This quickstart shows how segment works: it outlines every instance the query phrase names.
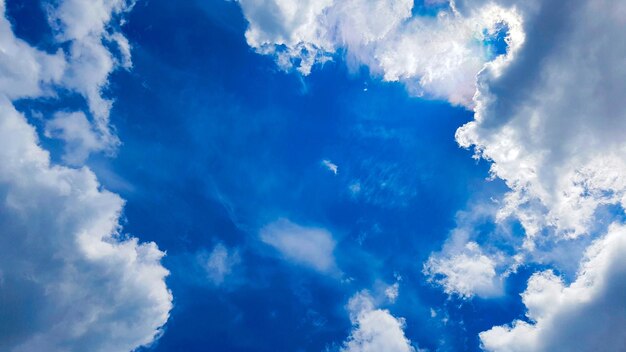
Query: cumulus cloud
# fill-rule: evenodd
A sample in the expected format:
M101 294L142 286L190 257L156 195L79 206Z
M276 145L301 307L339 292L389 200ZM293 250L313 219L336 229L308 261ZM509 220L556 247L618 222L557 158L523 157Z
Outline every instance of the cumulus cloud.
M24 116L17 112L4 96L0 101L0 223L3 230L0 239L0 271L2 279L0 300L4 308L0 313L0 346L9 351L60 351L64 350L127 351L153 341L168 318L172 297L164 281L169 272L159 263L163 253L152 243L139 243L137 239L123 236L118 220L124 202L116 195L101 189L94 174L86 168L74 169L51 165L48 153L39 148L34 128L28 125Z
M83 95L86 99L98 139L97 149L94 145L82 147L83 151L105 151L112 154L120 143L111 126L109 120L110 111L112 107L112 100L104 96L110 74L119 67L128 68L132 66L129 42L118 29L119 25L114 19L133 8L134 1L128 0L100 0L87 2L79 0L63 0L56 6L48 6L49 20L56 32L57 43L68 43L69 49L65 56L66 66L62 78L62 83L65 87ZM117 46L118 56L108 49L112 46ZM76 144L76 139L71 142Z
M70 168L52 164L49 155L39 144L36 131L14 107L12 100L53 95L55 87L64 87L64 76L69 65L61 51L52 55L39 51L16 37L4 15L5 3L0 0L0 56L0 202L0 348L5 351L128 351L153 342L159 335L172 307L172 296L165 283L168 271L159 263L164 254L154 243L140 243L138 239L123 233L119 221L124 201L118 196L103 189L89 168ZM59 114L46 126L47 131L80 144L95 143L84 114L64 114Z
M330 60L338 49L345 49L350 62L368 66L372 72L387 81L402 81L413 94L449 100L453 104L471 106L475 88L475 76L493 56L486 42L495 35L504 24L510 27L520 26L517 15L512 11L490 4L465 15L457 12L453 6L443 7L437 16L412 16L413 0L385 0L313 1L239 0L249 25L246 35L248 44L262 54L273 55L281 68L288 70L295 67L303 74L309 74L313 65ZM438 3L427 3L433 7Z
M11 27L11 23L5 17L5 1L1 0L0 5L0 55L1 59L0 92L10 99L39 96L46 92L50 94L49 85L61 81L66 65L63 53L60 49L53 55L37 50L15 36Z
M562 240L600 233L608 220L597 217L597 209L607 205L619 205L618 213L623 212L626 196L626 142L619 132L626 127L626 107L619 98L626 72L621 63L626 47L619 39L624 27L625 4L611 1L578 1L564 5L543 1L527 0L515 3L516 11L524 21L522 27L510 28L508 53L485 65L478 76L477 92L474 98L475 120L458 129L456 139L462 147L475 147L476 157L490 160L492 176L504 180L510 189L497 213L498 223L510 218L518 219L524 228L526 237L517 259L524 257L537 259L537 241L555 252L565 245ZM483 1L457 1L459 12L470 13L483 6ZM511 1L500 1L501 6L511 6ZM595 33L602 33L602 40L596 40Z
M493 211L494 204L487 206L481 203L471 205L471 210L458 212L456 218L457 225L445 243L441 251L432 253L423 267L423 272L426 276L428 281L442 287L447 294L454 295L466 299L471 298L476 295L484 298L497 296L502 294L502 282L514 260L508 258L497 249L490 247L486 249L476 242L475 229L480 223L493 219L489 216Z
M626 205L626 143L621 132L626 129L626 105L622 100L626 71L622 62L626 46L620 38L624 28L625 3L612 1L576 1L563 6L555 3L530 1L525 13L526 40L514 59L504 66L488 66L479 77L479 89L476 98L475 120L460 128L456 138L463 147L474 146L478 156L492 161L491 171L494 176L503 179L511 189L499 218L505 218L512 215L520 219L529 238L526 246L532 249L534 237L546 228L553 228L559 237L576 237L594 230L594 214L598 207L606 204Z
M485 349L489 351L613 351L623 351L626 344L626 303L623 296L626 291L626 263L623 259L626 252L626 227L622 225L613 225L606 236L596 241L587 251L575 281L567 285L550 270L534 274L528 281L528 287L522 295L523 302L526 306L529 322L517 320L510 326L498 326L480 334L480 338Z
M134 2L126 0L102 0L85 2L80 0L64 0L47 6L50 22L56 33L56 43L59 48L53 55L37 50L14 36L11 25L5 16L5 4L3 0L0 3L0 45L4 62L2 74L0 78L0 88L9 99L54 95L53 88L56 84L85 96L89 109L94 139L75 138L75 135L64 133L53 134L53 138L59 138L72 145L68 149L67 161L74 164L81 164L91 152L105 151L110 154L114 153L120 142L110 124L111 99L104 96L110 74L119 67L128 68L132 66L129 42L117 28L114 19L132 8ZM118 56L108 49L112 46L117 46ZM67 46L67 53L61 48Z
M375 352L379 351L396 352L413 352L417 350L412 345L410 340L405 337L404 330L405 322L403 318L395 318L388 310L375 308L374 300L367 291L361 291L353 296L350 300L347 307L350 315L350 319L353 325L353 330L341 349L342 352Z
M449 294L455 294L461 297L469 298L475 295L486 297L494 296L500 293L501 289L500 280L496 272L496 261L492 258L484 254L479 245L475 242L467 242L461 248L457 248L444 252L444 254L432 255L424 265L424 274L428 276L428 280L442 286L445 292Z
M264 226L260 231L260 239L265 243L273 247L286 259L294 263L308 267L318 271L327 273L336 270L336 265L333 252L336 244L330 232L323 228L307 227L301 226L286 219L281 219Z
M564 241L584 235L598 236L608 219L599 217L597 211L601 206L616 205L613 220L618 221L626 205L626 141L621 133L626 127L626 105L622 99L626 74L623 63L626 45L621 38L626 22L626 3L613 1L581 1L562 4L545 1L524 1L517 4L524 18L524 40L515 53L494 64L488 64L478 77L478 90L475 99L475 120L457 130L456 140L464 147L474 146L477 155L492 162L491 171L494 177L502 178L511 189L498 216L500 221L510 217L518 219L524 227L526 238L522 251L535 252L538 241L551 241L555 248L562 247ZM623 330L625 311L622 297L626 280L622 259L625 254L623 225L613 225L604 237L589 247L576 281L568 285L550 270L533 275L522 298L528 309L529 322L516 321L510 326L498 326L480 335L484 348L493 351L564 351L623 350L626 344Z

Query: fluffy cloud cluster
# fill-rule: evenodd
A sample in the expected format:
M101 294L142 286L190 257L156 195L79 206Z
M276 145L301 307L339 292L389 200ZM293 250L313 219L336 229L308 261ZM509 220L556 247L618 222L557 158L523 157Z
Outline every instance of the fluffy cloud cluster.
M3 309L0 318L1 329L0 346L11 351L63 350L126 351L153 341L168 318L172 298L164 280L168 273L159 263L163 254L154 243L139 244L136 238L125 238L120 232L118 219L124 202L118 196L101 189L93 173L87 169L71 169L50 164L49 155L38 146L35 131L4 96L0 105L0 127L1 153L0 182L2 235L0 239L0 290Z
M167 321L172 304L172 296L165 283L168 271L159 263L164 254L154 243L143 243L122 233L119 220L124 202L120 197L103 189L92 172L84 167L76 169L52 164L48 153L40 147L36 131L13 105L12 100L53 95L56 87L72 88L68 76L86 57L68 58L61 49L53 55L37 50L15 36L6 18L4 1L0 1L0 116L0 261L0 348L5 351L129 351L150 343L160 334L162 325ZM79 36L94 31L85 29L93 24L91 15L103 16L102 11L114 11L107 2L98 7L98 2L67 1L52 10L68 28L61 29L74 46ZM58 114L49 124L49 133L60 133L68 140L78 143L94 143L90 136L79 129L92 129L84 114ZM90 92L78 90L89 98Z
M560 237L575 237L595 230L594 214L599 206L610 204L626 206L626 142L621 131L626 130L626 106L620 97L626 92L623 83L626 76L622 61L626 46L620 38L624 28L625 3L612 1L575 1L565 6L549 2L529 1L525 13L526 41L516 56L504 69L489 65L480 73L474 120L457 131L457 139L463 147L475 146L477 155L492 161L492 174L504 180L511 189L500 215L501 219L513 215L521 220L528 236L527 247L533 247L532 238L546 228L552 228Z
M505 197L497 219L516 218L523 224L526 237L521 253L532 257L538 241L550 241L556 249L566 240L584 235L595 236L606 231L604 224L619 220L626 206L626 142L621 131L626 130L626 106L621 97L625 92L626 71L622 59L626 53L626 44L620 39L626 24L626 4L615 1L574 1L567 4L530 0L516 4L524 17L525 41L513 55L498 63L488 64L478 77L475 119L458 130L456 138L463 147L474 146L478 157L492 161L492 176L503 179L511 190ZM605 236L587 250L577 279L568 286L551 272L538 273L531 278L523 298L531 323L516 320L511 327L496 327L480 335L486 349L496 351L512 351L597 350L616 351L624 349L624 304L622 298L626 279L623 266L618 259L626 254L623 226L614 224ZM598 213L599 208L609 205L618 206L609 212ZM469 0L465 6L474 6Z
M113 28L112 17L120 14L131 7L125 0L103 0L88 2L77 0L66 0L48 8L50 22L55 31L59 47L67 43L70 49L66 53L60 48L52 55L36 49L14 36L10 23L5 17L5 2L0 0L0 12L2 16L0 20L0 42L3 57L2 74L0 78L0 89L7 98L12 99L54 95L54 87L61 86L84 96L88 105L91 122L83 112L59 112L54 119L48 122L48 136L61 139L66 143L64 161L73 165L79 165L93 152L102 151L113 153L120 142L113 132L109 122L109 116L112 102L103 97L110 73L118 67L130 68L130 47L125 37ZM116 45L121 57L117 57L107 48L112 45Z
M606 236L598 240L588 248L577 277L575 281L567 285L551 271L536 273L530 278L527 289L521 296L528 310L526 314L530 322L517 320L510 326L499 326L481 333L480 337L484 348L489 351L623 351L626 344L626 302L623 297L626 290L626 263L623 259L626 252L626 227L622 225L613 225Z
M428 276L430 281L442 286L447 294L456 294L462 297L467 298L477 295L487 297L495 295L500 292L500 285L499 278L496 273L496 261L490 257L484 254L479 245L475 242L467 242L460 248L455 249L445 253L445 255L431 256L424 266L424 273Z
M90 153L101 151L113 153L119 144L119 140L112 130L108 119L113 102L104 96L109 74L119 67L131 68L130 47L127 39L116 29L112 19L133 7L127 0L102 0L86 2L79 0L66 0L48 8L49 20L56 33L55 37L59 45L68 44L69 48L67 53L60 49L53 55L37 50L15 37L10 24L4 16L5 8L4 1L0 2L0 11L2 15L0 22L0 44L3 50L3 72L0 78L0 88L8 98L31 97L53 94L53 85L59 85L84 96L88 105L91 119L89 124L70 125L57 120L49 128L58 132L49 135L62 139L68 143L64 160L71 165L80 165ZM119 55L114 55L109 48L114 46ZM91 136L88 138L75 138L77 134Z
M72 148L66 151L69 156L65 161L78 164L92 152L102 151L113 153L120 142L112 130L109 121L109 116L113 101L104 97L104 92L108 82L108 76L118 67L128 68L132 66L130 54L130 44L117 28L114 19L133 7L135 1L123 0L99 0L86 2L81 0L64 0L57 6L49 9L49 19L56 33L56 38L59 43L69 43L69 50L66 56L66 69L63 74L61 82L64 86L82 95L86 98L90 113L93 119L93 128L96 132L96 143L79 144L73 139ZM119 54L114 55L109 47L114 47Z
M404 319L395 317L387 310L375 308L374 300L367 291L362 291L353 296L348 303L348 308L354 329L340 351L345 352L373 352L377 351L398 352L415 352L416 350L412 345L410 340L406 338L403 330L405 325Z
M476 295L483 297L493 297L502 294L502 274L510 264L506 257L496 248L489 247L485 249L475 241L473 234L478 224L489 219L489 214L493 208L482 204L475 204L470 211L462 211L457 213L456 226L445 243L441 251L432 253L424 265L423 272L427 277L428 281L442 287L447 294L467 299Z
M537 241L553 243L552 248L559 247L558 241L601 233L611 220L596 211L605 205L618 205L622 213L626 202L626 142L619 131L626 129L626 106L619 97L623 89L622 82L626 75L620 61L626 49L619 39L624 26L623 17L626 8L623 4L610 1L593 2L579 1L566 7L541 1L516 2L517 10L524 18L523 34L511 35L509 53L486 65L479 74L475 104L475 120L458 129L456 137L461 147L475 147L476 155L492 162L491 174L505 181L510 188L495 219L501 222L509 218L518 219L524 227L526 239L518 257L537 258L536 247ZM458 5L466 11L480 5L480 1L465 1ZM594 40L596 31L601 31L603 40ZM612 13L607 19L604 13Z
M466 15L460 14L453 5L444 7L436 16L412 16L413 0L380 0L316 1L239 0L249 25L246 35L247 43L261 53L273 55L281 68L288 69L295 67L303 74L309 74L313 65L330 60L338 49L345 49L349 62L368 66L370 71L388 81L402 81L413 94L445 99L454 104L471 106L475 88L475 77L486 62L492 59L493 54L487 42L504 26L515 29L521 25L515 12L493 5L486 5ZM428 2L432 6L441 6L436 2Z

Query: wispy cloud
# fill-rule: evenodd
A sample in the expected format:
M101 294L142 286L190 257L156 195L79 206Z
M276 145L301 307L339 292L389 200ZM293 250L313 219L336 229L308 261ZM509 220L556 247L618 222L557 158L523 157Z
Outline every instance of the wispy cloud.
M322 161L322 165L324 166L330 171L334 174L337 175L338 171L338 165L337 165L329 160L326 159Z
M198 258L202 267L205 271L208 278L213 284L218 285L222 284L231 273L236 266L242 261L237 249L230 249L221 243L217 243L209 253L201 253Z
M281 219L264 226L260 231L260 239L265 243L273 247L288 261L308 267L324 273L330 273L337 269L334 256L335 241L330 232L322 228L310 227L306 227L293 223L286 219Z

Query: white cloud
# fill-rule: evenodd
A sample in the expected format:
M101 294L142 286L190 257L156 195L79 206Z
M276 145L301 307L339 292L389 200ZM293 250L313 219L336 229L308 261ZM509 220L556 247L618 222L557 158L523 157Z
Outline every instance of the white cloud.
M0 0L0 45L3 62L0 80L0 89L10 99L34 97L44 95L53 95L53 84L77 92L85 97L92 118L93 130L97 135L98 143L87 139L75 138L68 142L73 145L67 149L72 155L66 155L66 159L76 164L84 161L85 155L78 158L78 154L102 151L113 154L120 143L110 124L110 112L113 100L104 97L109 75L118 67L131 68L130 43L115 27L112 18L131 9L134 2L126 0L100 0L94 1L66 0L47 5L49 20L55 29L57 42L59 48L53 56L32 47L14 35L9 22L5 17L5 2ZM120 57L116 57L105 44L114 44L118 46ZM64 52L60 45L68 43L68 52ZM85 141L88 145L80 146ZM61 138L63 134L55 135Z
M511 189L499 218L514 216L520 219L529 237L527 247L532 250L533 238L547 227L553 228L560 237L576 237L594 230L594 212L602 204L626 205L626 142L621 131L626 130L626 105L621 97L626 93L623 85L626 75L622 59L626 51L626 44L621 39L624 27L623 16L626 11L626 3L611 1L576 1L565 6L555 3L527 1L525 13L526 41L508 65L489 66L480 75L476 106L475 120L457 131L457 139L463 147L475 146L478 155L493 162L491 170L494 175L504 180ZM602 33L600 41L596 33Z
M457 130L456 140L464 147L474 146L478 156L492 161L491 174L504 180L510 189L498 217L501 221L509 217L519 219L525 229L526 239L521 252L534 253L538 243L550 242L556 253L568 240L585 235L597 236L611 217L606 215L599 216L596 210L605 205L616 205L613 220L618 220L626 205L626 142L622 131L626 130L626 106L624 102L626 71L623 61L626 45L622 39L626 15L626 3L617 1L576 1L565 3L529 0L515 3L524 19L524 39L513 54L487 66L478 77L478 91L475 97L475 120ZM482 342L489 351L595 351L615 351L624 349L625 310L622 297L626 280L623 267L616 259L626 255L623 226L614 226L606 237L589 248L577 280L568 286L550 271L533 275L523 296L531 322L515 321L511 327L499 326L481 334ZM464 7L474 6L470 0Z
M434 252L424 264L423 271L429 282L434 283L442 287L447 294L454 295L467 299L477 295L485 298L497 296L502 294L502 280L507 274L507 265L511 265L510 261L495 248L490 248L486 251L475 240L475 227L488 219L493 207L479 203L473 205L469 211L461 211L457 213L456 218L457 226L451 233L440 252Z
M442 286L445 292L449 294L456 294L461 297L468 298L477 295L484 297L488 297L500 294L501 290L500 279L496 271L496 261L492 258L484 254L479 245L475 242L467 242L460 248L456 248L453 250L448 250L441 254L432 255L424 265L424 273L428 276L428 280Z
M491 58L491 53L482 41L494 35L502 22L506 22L511 27L519 26L517 15L494 5L487 5L467 15L462 15L452 7L442 8L438 16L411 16L413 0L394 1L390 0L311 1L239 0L244 13L249 22L246 38L249 45L261 53L275 56L278 66L287 70L295 66L303 74L309 74L313 64L328 61L339 48L347 49L347 59L357 65L367 65L371 71L387 81L402 81L412 93L446 99L454 104L471 105L475 89L475 76Z
M46 121L45 128L45 137L62 139L65 143L65 151L63 156L63 160L70 165L80 165L84 162L91 152L103 149L103 143L83 112L75 112L71 113L59 112L55 114L53 119Z
M623 297L626 290L626 263L623 259L626 252L626 227L622 225L613 225L605 237L597 241L588 249L575 282L567 285L551 271L536 273L529 280L527 289L521 296L527 308L527 316L531 323L517 320L510 326L498 326L479 334L485 349L489 351L522 351L526 352L543 351L623 351L626 344L626 302Z
M395 282L395 283L387 287L384 292L386 296L390 303L395 303L399 295L399 282Z
M345 352L376 352L380 351L393 352L413 352L417 350L412 346L411 341L406 338L404 332L405 323L404 319L395 317L387 310L374 308L374 300L367 291L362 291L354 295L350 300L347 307L350 314L350 318L354 327L350 335L340 351Z
M118 196L103 189L92 172L86 167L76 169L51 164L49 153L40 147L36 131L11 103L16 99L54 95L54 87L66 88L62 79L68 64L61 52L51 55L41 52L15 37L4 14L5 4L0 0L0 73L0 199L0 307L0 347L7 351L128 351L153 342L159 335L172 307L172 296L165 283L168 271L159 263L164 254L154 243L140 243L138 239L123 234L119 221L124 201ZM96 142L83 114L58 114L47 126L48 132L81 144L92 145ZM71 153L79 153L77 149L70 145Z
M0 0L0 79L0 92L9 98L14 99L37 96L44 94L50 84L60 81L66 66L62 50L57 51L54 55L47 54L32 47L25 42L15 37L11 27L11 23L6 19L4 0Z
M298 2L292 1L257 0L242 0L240 4L246 17L250 23L246 34L246 39L249 44L261 53L276 55L277 62L280 67L287 69L293 66L292 60L296 58L302 61L298 64L298 69L304 74L308 74L313 64L329 58L326 52L332 50L332 42L322 39L326 36L324 27L318 25L318 18L328 6L332 4L333 0L307 0Z
M338 171L338 165L337 165L333 163L329 160L323 160L321 164L334 174L337 175Z
M213 284L218 285L222 284L228 275L230 275L235 266L240 263L240 258L239 253L236 249L230 250L219 242L208 255L200 255L199 259L201 260L204 269L209 279Z
M104 90L108 83L108 76L119 67L130 68L132 64L130 54L130 45L127 39L115 27L116 23L112 23L113 18L131 9L135 2L131 0L99 0L86 2L81 0L64 0L56 6L48 6L49 19L56 31L56 38L59 43L69 42L69 50L66 54L67 65L62 78L62 82L64 86L81 94L86 98L90 112L93 117L94 129L99 135L101 142L98 150L85 147L81 149L89 151L105 151L112 154L120 143L110 126L109 117L113 102L108 98L104 97ZM105 44L116 44L120 53L119 59L109 50Z
M337 269L333 253L335 246L335 241L332 236L332 234L323 228L305 227L295 224L286 219L280 219L263 227L260 232L260 239L265 243L275 248L286 259L292 262L309 267L321 272L331 272Z
M3 306L11 308L0 313L0 345L11 351L60 351L64 350L127 351L153 341L168 318L172 298L164 280L168 273L159 262L163 254L153 242L140 244L136 238L124 238L118 220L124 202L116 195L101 189L94 174L86 168L74 169L51 165L48 154L38 146L35 131L5 97L0 97L0 226L3 230L0 239L0 269L2 279L0 300Z
M411 2L396 2L391 6L384 1L312 2L299 3L292 1L242 1L241 5L250 24L247 37L249 44L264 53L277 54L282 62L291 63L302 56L326 58L340 47L347 48L348 59L367 66L386 80L405 82L411 91L448 99L452 103L476 107L476 120L458 130L457 139L463 147L475 146L480 156L493 161L492 173L506 181L512 190L500 215L501 219L513 214L521 220L530 238L546 226L556 228L559 233L574 237L586 232L593 226L593 215L599 204L625 204L625 145L619 131L624 130L624 104L620 104L620 88L625 74L620 61L626 48L619 39L623 26L624 4L607 1L580 1L567 7L533 0L510 2L460 1L441 11L438 16L410 16ZM508 30L508 54L493 59L482 42L504 24ZM598 28L603 28L603 38L616 38L597 41L592 33ZM261 4L281 16L262 16ZM295 49L301 46L313 48L303 52ZM602 18L605 11L612 14L606 21ZM286 47L285 51L276 52L278 47ZM480 71L479 85L474 84ZM390 10L371 11L380 7Z
M523 247L510 263L517 266L519 258L536 259L550 256L545 253L537 255L536 240L541 235L542 244L557 253L566 245L562 240L599 232L607 221L597 217L596 212L600 206L611 204L624 207L626 198L626 143L620 131L626 128L626 107L621 98L626 71L622 62L626 47L620 39L623 31L626 4L608 1L578 1L566 4L529 0L514 3L523 21L523 28L510 34L509 53L486 65L479 75L475 103L475 120L459 129L456 136L460 145L466 147L474 146L478 156L492 161L491 174L504 180L511 190L506 196L498 214L498 222L511 217L520 220L527 236ZM461 1L459 7L466 15L483 6L481 1ZM440 263L449 269L455 266L453 261ZM602 40L597 40L595 33L602 33ZM511 2L499 1L504 6ZM478 254L470 257L481 258Z

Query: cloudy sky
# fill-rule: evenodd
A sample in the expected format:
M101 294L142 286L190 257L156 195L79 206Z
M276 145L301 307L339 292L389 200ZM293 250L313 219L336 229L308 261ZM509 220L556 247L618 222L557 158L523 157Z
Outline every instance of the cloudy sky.
M0 350L9 352L242 351L401 352L446 351L626 351L626 24L626 2L616 0L187 0L0 0Z

